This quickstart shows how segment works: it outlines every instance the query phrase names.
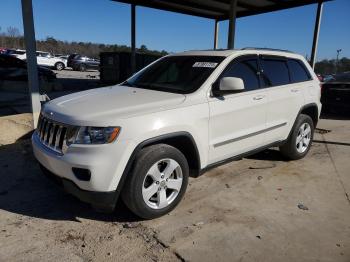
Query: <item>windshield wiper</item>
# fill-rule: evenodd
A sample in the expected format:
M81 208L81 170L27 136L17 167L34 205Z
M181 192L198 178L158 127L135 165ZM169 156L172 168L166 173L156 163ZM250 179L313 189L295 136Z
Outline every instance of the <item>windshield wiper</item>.
M127 81L126 81L121 84L125 86L133 87L133 85Z

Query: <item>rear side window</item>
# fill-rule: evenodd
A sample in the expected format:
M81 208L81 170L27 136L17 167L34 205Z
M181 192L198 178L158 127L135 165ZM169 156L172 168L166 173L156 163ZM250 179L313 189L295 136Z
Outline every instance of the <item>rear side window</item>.
M290 83L288 67L286 61L287 60L279 59L273 59L267 58L266 60L264 57L261 61L263 71L262 78L263 76L263 81L266 87L270 87L288 84Z
M259 88L259 80L257 72L258 72L258 66L257 59L247 59L234 64L229 66L226 71L225 71L221 77L235 77L240 78L242 79L244 83L245 89L247 91L255 90Z
M290 72L291 82L295 83L297 82L301 82L310 80L310 74L305 70L307 69L303 66L302 62L294 59L289 59L288 62L288 64Z

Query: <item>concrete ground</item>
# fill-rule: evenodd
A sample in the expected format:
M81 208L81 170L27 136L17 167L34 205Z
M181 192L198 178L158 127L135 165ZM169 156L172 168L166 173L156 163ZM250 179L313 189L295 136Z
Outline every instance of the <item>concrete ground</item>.
M7 141L2 140L0 150L0 261L201 261L350 261L350 120L321 119L313 146L307 157L298 161L288 162L284 160L276 149L271 149L242 160L228 164L212 170L197 179L191 179L185 198L173 212L161 218L148 221L141 221L130 213L122 203L118 203L115 213L111 215L97 214L87 205L62 192L42 176L32 155L30 142L25 138L16 141L8 135ZM14 116L0 119L0 126L8 125L0 132L11 131L11 125L28 125L23 116ZM14 135L20 136L28 131L25 126Z

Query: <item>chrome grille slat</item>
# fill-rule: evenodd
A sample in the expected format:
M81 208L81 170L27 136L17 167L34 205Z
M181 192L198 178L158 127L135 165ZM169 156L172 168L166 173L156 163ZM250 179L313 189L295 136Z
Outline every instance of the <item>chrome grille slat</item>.
M59 144L62 128L62 126L58 126L58 130L57 132L55 141L54 148L57 149L59 148Z
M48 146L49 144L50 134L52 127L52 122L49 122L47 126L46 132L46 136L45 141Z
M41 140L43 140L44 136L47 123L47 120L45 119L43 119L43 122L41 130L40 135Z
M54 132L56 128L56 125L54 124L52 124L50 131L49 140L48 144L51 148L53 139L54 135Z
M41 115L40 114L39 121L37 132L40 140L42 144L43 144L47 147L57 152L62 154L62 148L64 144L66 141L66 135L68 127L68 126L47 118L45 116Z

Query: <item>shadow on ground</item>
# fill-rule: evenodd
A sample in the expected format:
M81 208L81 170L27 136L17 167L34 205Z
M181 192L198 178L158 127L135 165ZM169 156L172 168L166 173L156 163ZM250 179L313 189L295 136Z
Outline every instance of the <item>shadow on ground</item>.
M279 150L275 149L267 149L263 151L262 151L250 156L246 157L247 159L260 160L277 161L288 161L287 159L283 157Z
M102 214L95 211L88 205L67 194L51 181L46 178L42 173L32 153L32 149L30 139L20 140L13 144L0 146L0 209L10 212L31 217L53 220L62 220L79 221L79 218L114 222L132 222L140 220L129 211L121 201L118 202L115 212L111 214Z
M335 110L328 112L321 112L321 116L320 117L321 119L338 120L350 120L350 111L333 111Z

